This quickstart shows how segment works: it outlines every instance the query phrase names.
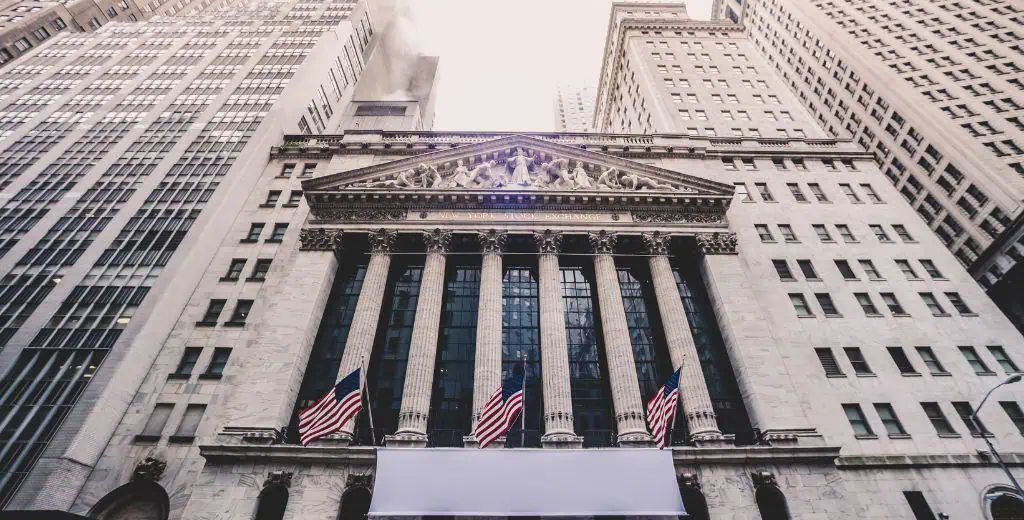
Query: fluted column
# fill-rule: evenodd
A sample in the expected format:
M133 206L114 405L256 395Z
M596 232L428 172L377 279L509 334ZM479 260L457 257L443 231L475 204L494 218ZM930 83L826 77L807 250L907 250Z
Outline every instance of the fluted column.
M629 331L614 259L612 255L617 238L614 234L602 231L587 234L595 254L594 260L597 290L604 337L607 362L619 441L620 445L648 445L653 441L644 424L644 410Z
M565 324L565 311L561 288L561 281L558 258L562 243L562 234L547 230L534 234L539 253L538 264L540 321L545 433L542 438L544 447L582 447L582 441L574 432L568 351Z
M659 232L641 234L648 252L651 275L673 369L682 368L679 381L679 393L691 440L709 440L722 438L722 434L718 427L713 407L687 317L668 257L669 236Z
M473 405L473 423L474 433L481 410L489 398L501 383L502 353L502 329L503 275L502 256L507 240L507 232L492 229L477 234L482 250L482 263L478 309L478 318L476 334ZM475 441L475 434L466 438L467 444L472 445ZM500 443L492 443L497 447Z
M385 229L368 233L370 259L355 309L339 371L339 380L358 368L362 367L365 378L374 341L386 287L392 254L397 235L396 231ZM355 426L355 419L342 426L342 436L350 439Z
M396 434L387 438L388 446L425 447L427 442L426 430L432 391L444 287L446 256L451 242L451 232L439 229L422 233L427 254L419 291L405 375L401 406Z

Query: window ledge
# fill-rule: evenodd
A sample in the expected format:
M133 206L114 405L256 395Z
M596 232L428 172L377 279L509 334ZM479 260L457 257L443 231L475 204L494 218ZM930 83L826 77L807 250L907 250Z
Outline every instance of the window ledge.
M902 434L888 434L888 438L893 439L910 439L911 435L904 433Z
M219 380L222 378L222 374L217 374L203 373L198 376L198 379L203 380Z
M826 377L829 378L845 378L848 377L844 374L826 374Z
M858 240L844 240L845 243L860 243L860 241Z
M186 380L190 378L191 374L174 373L170 373L167 377L168 380Z
M223 323L224 326L229 327L244 327L246 322L242 321L228 321Z
M834 240L821 240L821 243L830 244L834 244L837 242Z
M986 371L984 372L974 372L979 376L993 376L997 375L996 372L992 371Z
M262 282L266 280L266 278L248 277L244 280L247 282Z
M911 317L911 315L907 313L893 313L892 316L895 317Z
M280 239L276 239L270 238L271 239L267 239L263 242L268 243L280 243L284 240Z
M862 377L873 378L877 377L877 374L873 373L859 373L855 375L858 377Z
M869 278L869 281L884 281L887 279L883 278Z
M806 278L805 281L812 282L820 282L823 280L820 278Z
M971 433L971 436L975 438L983 438L981 437L990 438L995 438L994 434L993 434L989 432L982 433L978 432L980 433Z
M160 437L159 435L147 435L139 434L134 437L134 442L155 442L159 441Z
M884 315L879 313L873 313L869 314L867 313L866 312L865 317L874 318L884 318Z
M168 438L169 443L186 443L191 444L195 439L195 435L173 435Z
M195 321L195 326L200 327L214 327L217 325L217 321L197 321L196 323Z
M959 315L962 317L976 317L980 316L976 313L963 313Z
M865 440L876 440L878 439L877 435L871 434L858 434L854 436L856 439Z
M260 208L272 208L276 207L276 203L273 204L269 203L263 203L258 206Z
M843 315L841 314L826 314L825 317L828 318L843 318Z
M950 377L953 375L949 372L934 372L930 373L933 377Z
M933 316L936 317L949 317L952 316L948 313L939 313L937 314L933 313Z
M816 318L816 316L812 314L808 315L798 315L798 318Z
M258 239L242 239L238 242L246 244L251 243L257 243L258 241Z
M295 208L299 207L299 204L284 204L283 203L282 208Z
M221 282L235 282L239 280L239 278L237 277L222 277L218 280Z
M798 240L785 240L785 243L800 243L800 241Z

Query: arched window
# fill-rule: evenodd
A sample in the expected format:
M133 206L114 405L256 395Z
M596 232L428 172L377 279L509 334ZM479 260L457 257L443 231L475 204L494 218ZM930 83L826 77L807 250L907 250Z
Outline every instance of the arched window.
M338 520L366 520L371 500L371 495L370 491L363 487L351 487L343 494L339 513Z
M1004 492L999 494L995 499L991 501L990 510L992 520L1024 520L1024 502L1017 497Z
M782 492L776 486L761 486L756 490L755 497L762 520L789 520L790 517L786 500Z
M260 494L254 520L282 520L288 500L288 492L286 487L282 485L269 485Z
M93 508L89 514L90 518L101 520L167 520L169 511L169 499L167 494L160 485L150 481L134 481L116 489L101 499Z
M709 520L710 518L706 501L701 491L694 489L687 489L683 488L681 494L684 508L688 516L680 517L680 520Z

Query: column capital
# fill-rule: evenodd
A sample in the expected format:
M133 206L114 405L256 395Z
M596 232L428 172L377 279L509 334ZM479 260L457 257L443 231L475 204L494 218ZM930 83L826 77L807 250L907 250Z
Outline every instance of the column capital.
M343 233L340 229L320 228L304 228L300 230L299 238L300 242L300 251L331 251L336 254L340 252L342 245L342 239Z
M396 231L384 228L382 228L376 231L372 231L368 233L369 246L371 254L390 254L393 252L395 243L398 235Z
M617 243L618 237L616 234L603 230L596 232L591 232L587 234L591 246L595 253L600 254L612 254Z
M737 234L729 232L706 232L704 233L696 233L695 236L698 248L703 255L734 255L738 254L737 248L738 244Z
M502 254L506 249L508 232L491 229L486 231L478 232L477 237L482 249L483 253L488 254Z
M450 244L452 236L451 231L436 228L433 230L423 232L423 238L426 248L427 253L433 253L446 254L450 249Z
M664 256L669 255L669 247L671 239L671 235L666 234L659 231L653 231L655 232L641 234L642 240L649 255Z
M558 254L561 250L563 239L563 234L560 232L556 232L549 229L541 232L534 232L534 239L538 249L541 254Z

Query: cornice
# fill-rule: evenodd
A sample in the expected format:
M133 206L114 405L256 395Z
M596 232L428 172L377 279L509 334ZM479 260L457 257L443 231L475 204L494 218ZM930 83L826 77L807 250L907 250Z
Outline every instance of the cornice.
M776 462L786 464L791 464L796 461L807 463L833 464L840 452L840 446L811 446L807 447L789 446L784 447L762 446L751 446L733 447L671 447L674 462L678 465L687 466L711 463L761 464Z
M306 463L315 462L336 464L341 463L371 465L376 464L376 452L373 446L326 447L277 444L273 445L199 445L200 453L207 461L215 463L255 462L260 463Z
M907 455L850 455L838 457L835 462L839 469L897 468L946 467L993 466L994 460L980 454L964 453L960 454L929 454ZM1024 466L1024 453L1001 453L1000 455L1004 463L1010 466Z

